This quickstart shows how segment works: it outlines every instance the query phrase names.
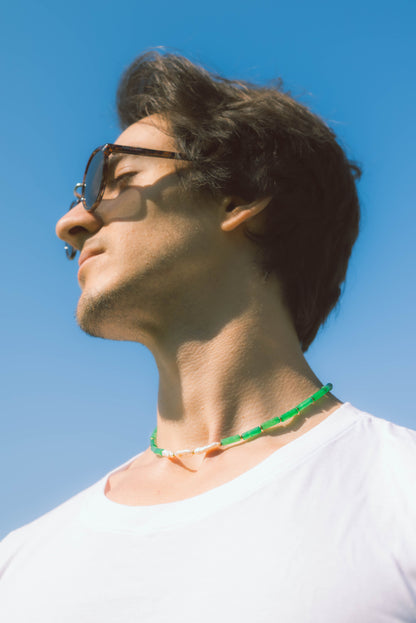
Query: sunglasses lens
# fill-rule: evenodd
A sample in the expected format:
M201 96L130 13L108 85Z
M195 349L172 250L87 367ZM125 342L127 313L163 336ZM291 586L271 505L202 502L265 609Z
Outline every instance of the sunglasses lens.
M104 162L104 151L98 151L93 157L90 162L86 174L84 196L86 203L87 210L91 210L98 198L102 185Z
M75 258L77 251L73 246L66 242L64 248L67 259L72 260ZM79 202L78 198L77 200L73 200L71 203L68 211L69 211L75 207Z
M69 260L73 260L75 258L77 251L77 250L68 243L66 243L64 247L67 259Z

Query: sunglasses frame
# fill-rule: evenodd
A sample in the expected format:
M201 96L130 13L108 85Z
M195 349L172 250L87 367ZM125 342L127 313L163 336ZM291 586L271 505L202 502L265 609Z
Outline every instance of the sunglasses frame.
M105 189L109 155L113 153L123 153L131 155L140 155L161 158L190 161L183 153L137 147L125 146L107 143L95 149L92 153L87 163L82 183L76 183L73 193L76 199L72 201L69 210L76 206L80 201L86 211L91 212L98 206L102 199ZM99 192L98 191L97 198L92 206L88 207L85 199L86 179L90 164L93 158L99 151L104 151L104 159L102 175ZM68 243L64 246L66 256L69 260L73 260L76 256L77 250Z
M109 156L113 153L122 153L132 155L141 155L159 158L182 160L188 161L189 160L185 155L178 152L167 151L147 148L135 147L107 143L95 149L92 153L87 163L82 184L77 184L74 190L74 194L77 199L82 202L84 209L90 212L94 210L100 203L104 194L108 169L108 162ZM86 182L89 167L95 155L100 151L104 153L104 159L102 175L99 189L96 200L91 207L88 206L85 198Z

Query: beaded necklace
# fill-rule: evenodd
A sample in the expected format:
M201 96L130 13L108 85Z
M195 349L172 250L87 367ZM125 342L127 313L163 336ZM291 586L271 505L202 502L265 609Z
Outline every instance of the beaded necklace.
M298 405L281 415L270 419L255 427L243 433L224 438L217 442L193 449L185 449L173 452L168 450L157 447L157 427L154 431L150 438L150 448L156 455L170 458L203 453L215 448L222 448L226 449L231 446L238 443L250 441L260 436L266 431L291 418L302 411L313 403L315 403L328 393L334 387L330 382L308 398L299 403Z

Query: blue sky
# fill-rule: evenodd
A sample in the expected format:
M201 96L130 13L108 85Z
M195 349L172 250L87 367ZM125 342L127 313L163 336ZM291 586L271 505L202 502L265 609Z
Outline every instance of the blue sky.
M113 98L121 71L141 52L155 46L166 46L229 77L264 83L280 76L293 93L331 124L351 156L362 164L365 173L359 187L363 213L361 235L355 247L341 304L311 347L307 358L320 379L333 382L335 395L383 418L416 429L414 404L415 200L416 89L414 77L416 5L413 0L390 2L352 0L348 3L259 1L254 4L231 1L145 3L129 0L116 3L107 0L63 3L50 0L34 2L16 0L2 9L1 67L2 79L1 148L3 237L0 251L2 270L1 340L0 447L3 508L0 518L0 536L52 508L146 447L156 416L157 373L152 358L142 346L90 338L79 330L73 318L78 294L75 265L65 261L62 244L54 237L54 223L68 207L74 183L80 180L88 155L98 145L114 140L119 132Z

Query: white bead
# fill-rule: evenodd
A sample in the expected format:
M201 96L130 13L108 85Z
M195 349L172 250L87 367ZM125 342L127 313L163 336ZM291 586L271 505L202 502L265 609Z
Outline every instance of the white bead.
M189 454L198 454L206 452L211 449L216 447L220 447L221 443L219 442L215 442L208 445L196 448L194 450L190 449L185 449L174 452L169 450L163 449L162 452L162 456L170 458L183 456Z
M192 454L193 452L192 450L188 449L182 449L184 450L177 451L174 453L176 457L182 456L188 454Z
M193 454L197 454L205 452L215 447L219 447L220 446L220 442L215 442L208 445L201 447L195 448L193 452L195 453Z

